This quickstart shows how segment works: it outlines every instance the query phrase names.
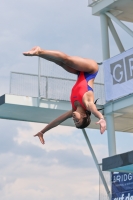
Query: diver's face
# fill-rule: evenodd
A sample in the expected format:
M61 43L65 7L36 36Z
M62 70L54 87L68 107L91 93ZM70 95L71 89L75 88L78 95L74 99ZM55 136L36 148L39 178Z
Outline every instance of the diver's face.
M74 111L72 115L74 123L75 123L75 125L77 128L81 126L83 121L83 116L78 112Z

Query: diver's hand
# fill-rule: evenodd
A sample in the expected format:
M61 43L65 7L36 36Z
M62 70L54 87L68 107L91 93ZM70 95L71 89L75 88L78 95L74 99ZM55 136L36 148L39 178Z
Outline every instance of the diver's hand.
M43 133L42 132L38 132L38 133L34 135L34 137L38 136L39 138L41 143L44 144L45 144L44 138L43 137Z
M97 122L95 123L98 124L100 125L100 133L103 134L105 132L106 128L106 123L105 119L101 118L103 119L101 119Z

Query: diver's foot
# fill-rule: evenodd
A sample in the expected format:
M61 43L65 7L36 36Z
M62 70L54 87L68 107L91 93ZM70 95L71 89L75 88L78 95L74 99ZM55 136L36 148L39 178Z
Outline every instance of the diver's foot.
M34 135L34 137L38 136L39 138L41 143L44 144L45 144L44 138L43 137L43 133L42 132L38 132L38 133Z
M38 46L35 47L30 50L31 51L23 52L23 55L28 56L38 56L40 51L41 51L41 48Z

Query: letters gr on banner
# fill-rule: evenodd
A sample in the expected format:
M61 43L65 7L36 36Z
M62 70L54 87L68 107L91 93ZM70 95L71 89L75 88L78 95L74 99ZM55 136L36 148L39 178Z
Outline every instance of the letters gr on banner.
M105 97L106 101L114 100L122 97L133 93L133 48L129 50L118 55L103 62L104 66L104 75L105 93Z
M129 173L112 173L112 200L133 200L133 174Z
M122 83L131 79L133 79L133 53L132 55L125 57L125 58L118 61L111 64L110 67L113 80L113 85L115 84ZM124 69L124 59L125 59L125 62L126 66Z

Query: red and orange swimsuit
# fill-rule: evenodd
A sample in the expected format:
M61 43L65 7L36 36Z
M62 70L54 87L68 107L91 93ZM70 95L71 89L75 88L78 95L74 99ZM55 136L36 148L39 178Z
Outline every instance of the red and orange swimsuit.
M95 74L90 74L87 72L79 72L77 81L76 82L72 89L70 99L72 106L73 109L76 110L76 108L74 104L75 101L79 101L83 108L86 109L85 106L82 101L83 96L86 92L90 90L93 91L93 89L88 85L88 81L95 78L98 72L94 73Z

